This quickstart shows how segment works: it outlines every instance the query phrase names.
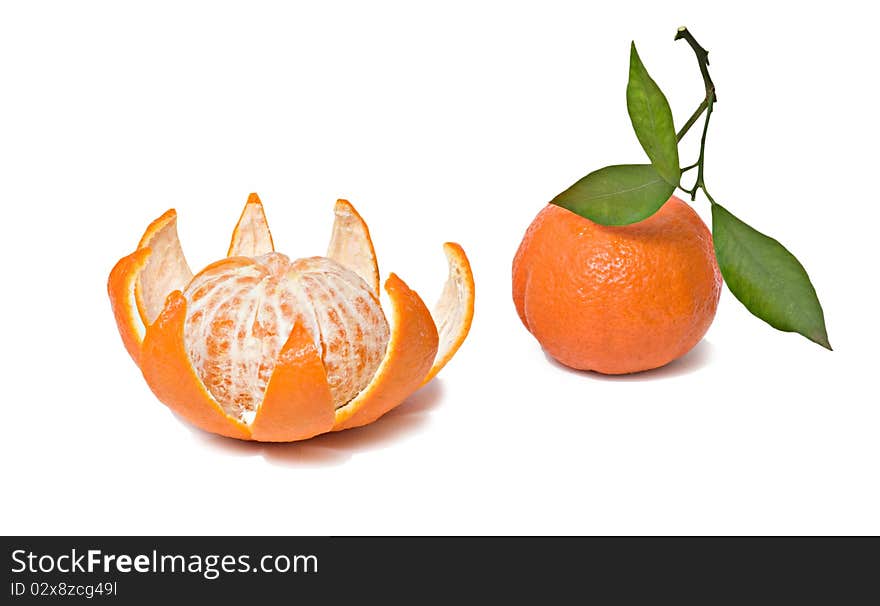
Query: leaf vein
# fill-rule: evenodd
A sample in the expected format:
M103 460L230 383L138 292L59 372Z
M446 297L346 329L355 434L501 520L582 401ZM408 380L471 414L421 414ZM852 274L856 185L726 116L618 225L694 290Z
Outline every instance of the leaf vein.
M661 182L664 182L663 179L658 179L633 187L624 189L616 190L615 191L603 194L589 196L585 199L593 200L611 197L632 192L641 190Z

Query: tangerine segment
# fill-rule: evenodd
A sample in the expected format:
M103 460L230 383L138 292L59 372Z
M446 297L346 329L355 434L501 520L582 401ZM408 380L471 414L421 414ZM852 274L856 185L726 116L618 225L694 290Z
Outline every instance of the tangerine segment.
M379 297L379 274L376 257L369 230L365 222L355 209L347 200L339 199L336 203L334 209L335 218L328 251L326 256L358 274L371 288L375 296Z
M273 252L254 258L230 257L210 265L194 277L184 292L188 305L184 334L186 351L193 368L226 413L246 423L252 422L264 395L279 355L295 324L302 324L310 335L324 365L334 408L345 404L366 386L380 364L389 339L389 329L378 300L359 276L330 259L315 257L290 261L285 255Z
M296 324L280 353L267 387L264 398L256 414L251 430L254 440L285 442L306 439L328 431L332 428L335 418L333 402L322 360L311 336L302 324Z
M227 256L240 256L255 257L274 251L274 245L260 197L255 193L251 193L247 201L233 232Z
M386 354L377 372L365 389L344 407L337 409L334 431L357 427L371 423L398 405L421 385L432 365L438 349L438 334L430 313L417 293L413 291L398 277L392 273L386 281L385 288L392 304L392 331Z
M135 284L151 253L151 248L142 248L129 255L120 259L111 271L108 281L108 292L119 332L126 350L137 365L139 361L141 346L146 328L137 307L135 296Z
M443 245L449 266L449 274L440 297L432 313L439 335L439 347L433 366L423 382L427 383L439 372L454 355L465 339L471 327L474 312L475 290L473 275L468 259L462 247L456 243L448 242Z
M165 304L167 295L174 290L182 290L189 282L193 275L184 256L178 236L176 224L177 217L175 209L170 209L148 226L138 245L138 249L150 248L152 252L149 257L145 266L138 276L135 285L135 298L143 323L147 326L153 322L162 310Z
M168 297L164 308L154 323L147 328L140 355L141 370L149 386L159 400L185 419L203 430L230 437L247 440L251 439L251 432L247 426L226 414L207 390L192 368L184 343L184 327L187 314L187 300L180 291L175 290Z

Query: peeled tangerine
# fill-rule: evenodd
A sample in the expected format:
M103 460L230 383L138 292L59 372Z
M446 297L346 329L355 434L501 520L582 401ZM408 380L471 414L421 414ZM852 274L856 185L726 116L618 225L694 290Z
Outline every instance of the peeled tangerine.
M121 259L110 273L108 290L122 341L157 397L176 413L206 431L245 440L292 441L371 423L403 401L408 395L433 378L455 353L467 335L473 317L474 283L468 259L458 243L444 244L450 274L432 316L418 295L392 272L384 284L391 303L391 326L379 302L379 273L368 228L353 206L345 200L336 201L335 220L327 256L292 260L275 250L259 196L251 194L233 233L227 257L207 266L194 277L185 259L177 235L175 210L169 210L148 227L135 252Z

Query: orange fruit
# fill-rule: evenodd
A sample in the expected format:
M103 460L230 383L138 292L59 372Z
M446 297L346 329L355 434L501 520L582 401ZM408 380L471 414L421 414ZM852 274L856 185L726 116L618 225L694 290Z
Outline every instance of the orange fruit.
M226 412L242 420L250 420L262 400L277 358L294 325L298 323L305 326L316 347L323 349L322 357L332 398L336 406L346 403L364 388L382 360L389 337L389 327L377 297L357 274L329 258L317 257L292 261L281 253L271 252L257 257L230 257L208 266L192 279L182 293L188 303L183 333L188 357L201 380Z
M715 316L722 280L715 258L710 231L691 207L673 195L652 217L627 226L602 226L551 203L539 213L526 232L513 261L513 297L520 319L550 356L569 367L609 374L626 374L660 367L685 354L702 338Z
M352 205L343 199L336 202L334 226L327 256L292 260L275 250L260 199L252 193L235 228L227 257L209 265L193 277L177 237L175 210L168 211L148 227L136 251L120 260L111 272L107 288L123 343L157 397L181 416L204 430L245 440L290 441L370 423L401 403L409 394L435 376L460 347L470 329L474 307L474 282L468 259L458 243L444 244L450 273L432 317L419 296L393 273L384 284L391 302L389 323L379 301L379 273L368 227Z

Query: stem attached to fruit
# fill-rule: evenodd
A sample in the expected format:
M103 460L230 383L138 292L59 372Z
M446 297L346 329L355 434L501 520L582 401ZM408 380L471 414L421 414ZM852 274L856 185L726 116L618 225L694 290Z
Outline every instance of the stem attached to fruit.
M706 113L700 145L699 159L696 163L681 170L682 174L695 167L698 169L696 180L692 188L688 189L678 186L691 196L691 201L695 200L697 191L701 189L712 204L716 203L707 190L704 180L705 145L708 128L714 104L717 100L714 84L709 74L708 69L709 62L708 53L695 39L686 27L680 27L674 40L685 39L695 53L704 82L706 94L704 99L696 110L677 134L677 140L680 141L693 125L697 122L704 112Z

